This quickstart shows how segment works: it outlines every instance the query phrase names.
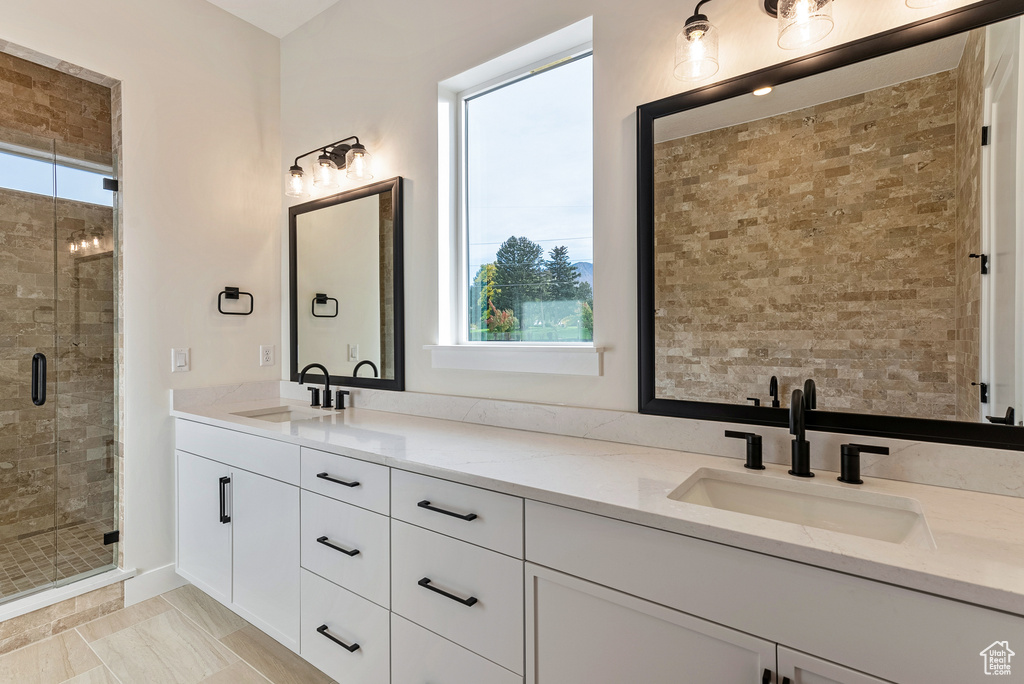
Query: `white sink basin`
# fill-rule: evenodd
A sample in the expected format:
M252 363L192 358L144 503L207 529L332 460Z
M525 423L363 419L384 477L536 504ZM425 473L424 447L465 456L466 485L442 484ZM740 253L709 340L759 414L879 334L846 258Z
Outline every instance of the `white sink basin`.
M744 473L702 468L669 494L668 498L678 501L893 543L935 549L935 543L919 503L913 499L844 487L819 484L802 479L798 481Z
M312 409L303 409L292 406L277 406L279 407L265 408L239 412L231 414L232 415L275 423L279 423L318 418L329 415L322 411L316 411Z

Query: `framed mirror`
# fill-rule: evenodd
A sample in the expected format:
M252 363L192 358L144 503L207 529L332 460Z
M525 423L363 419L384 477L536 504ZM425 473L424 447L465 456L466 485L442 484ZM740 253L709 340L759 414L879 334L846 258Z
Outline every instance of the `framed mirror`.
M292 381L298 381L300 370L310 363L320 363L328 369L331 384L402 391L404 387L404 324L403 301L402 178L396 178L290 207L290 317ZM306 375L307 382L323 382L323 375L315 370Z
M638 107L639 388L642 413L787 427L791 393L812 378L817 386L817 406L807 414L807 429L1024 450L1024 203L1024 61L1024 8L1018 0L990 0L853 43Z

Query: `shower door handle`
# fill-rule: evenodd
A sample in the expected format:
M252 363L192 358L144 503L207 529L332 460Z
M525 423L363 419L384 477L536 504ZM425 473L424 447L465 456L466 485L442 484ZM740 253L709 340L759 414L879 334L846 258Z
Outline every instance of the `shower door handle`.
M40 353L35 353L32 360L31 397L34 405L41 406L46 403L46 358L44 354Z

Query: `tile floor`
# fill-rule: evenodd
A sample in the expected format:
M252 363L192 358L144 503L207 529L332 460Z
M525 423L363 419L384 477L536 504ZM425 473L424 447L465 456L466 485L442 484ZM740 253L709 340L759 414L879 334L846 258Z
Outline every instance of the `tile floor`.
M129 607L0 657L0 683L35 684L281 684L331 684L331 680L287 649L192 586L188 585L163 595Z
M44 533L0 544L0 600L7 600L23 592L32 590L48 584L113 564L115 547L102 545L103 534L111 529L110 520L99 523L84 523L61 529L54 533Z

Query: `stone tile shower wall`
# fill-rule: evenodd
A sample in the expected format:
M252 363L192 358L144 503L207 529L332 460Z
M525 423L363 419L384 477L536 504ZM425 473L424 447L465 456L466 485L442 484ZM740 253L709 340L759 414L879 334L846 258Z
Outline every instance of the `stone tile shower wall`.
M381 333L379 374L381 378L394 378L394 345L395 341L394 318L394 292L393 205L393 197L391 192L380 194L379 223L379 290Z
M0 598L53 579L63 579L113 562L111 548L102 546L102 533L115 528L118 455L115 394L114 224L112 208L0 189L0 381L5 389L0 400ZM108 165L112 162L111 88L63 72L77 69L58 62L59 71L0 52L0 141L42 149L55 143L57 155ZM29 399L30 360L34 351L45 351L50 361L48 405L37 409ZM82 231L99 235L105 248L74 256L66 247L71 236ZM47 556L56 556L56 567L47 568ZM60 340L54 350L54 331Z
M955 381L957 419L975 422L981 420L978 389L970 384L980 380L981 277L979 265L967 255L981 252L982 198L981 183L981 148L979 136L984 120L985 29L978 29L970 33L957 74L957 113L956 156L957 163L956 202L957 243L956 248L956 348ZM999 407L993 407L993 414L1000 413Z
M810 376L818 382L819 408L948 419L956 418L956 183L955 152L957 73L950 71L790 113L658 144L655 156L657 397L744 404L746 397L766 398L770 376L779 375L783 398Z

